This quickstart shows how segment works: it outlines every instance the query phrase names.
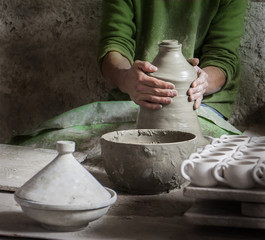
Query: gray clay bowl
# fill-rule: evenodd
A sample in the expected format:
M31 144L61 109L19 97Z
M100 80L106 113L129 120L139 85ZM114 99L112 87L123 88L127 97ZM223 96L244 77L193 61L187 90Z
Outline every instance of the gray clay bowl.
M182 162L190 156L190 154L196 151L196 136L190 133L171 130L151 129L138 129L134 130L127 130L111 132L103 135L101 138L101 145L102 155L104 162L104 166L109 178L116 186L118 190L134 194L154 194L168 191L172 189L180 187L185 181L180 172L180 166Z
M84 228L91 222L101 217L106 214L111 205L116 201L117 197L116 192L108 188L104 188L111 194L111 198L103 202L99 205L91 206L91 203L87 206L72 206L68 205L64 206L60 205L49 205L22 199L15 195L15 199L20 205L23 211L27 216L36 221L40 223L45 228L49 230L66 232L69 231L76 231L80 230Z

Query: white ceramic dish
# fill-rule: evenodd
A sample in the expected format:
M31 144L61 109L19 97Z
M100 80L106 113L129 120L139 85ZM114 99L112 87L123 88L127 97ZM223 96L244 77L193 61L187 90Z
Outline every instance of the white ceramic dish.
M14 197L19 204L26 215L42 224L47 229L58 231L73 231L81 229L87 226L89 222L96 220L105 214L108 210L111 204L115 203L117 196L113 190L103 187L91 173L86 169L74 158L73 153L75 149L75 143L70 141L58 141L56 146L58 153L55 159L47 165L26 182L15 192Z
M104 188L111 194L111 198L99 204L95 204L94 206L90 204L86 206L70 205L49 205L22 199L15 195L15 199L20 205L23 211L27 216L36 221L40 223L45 228L49 230L56 231L76 231L80 230L84 228L91 222L101 217L106 214L111 204L115 202L117 198L116 192L108 188Z

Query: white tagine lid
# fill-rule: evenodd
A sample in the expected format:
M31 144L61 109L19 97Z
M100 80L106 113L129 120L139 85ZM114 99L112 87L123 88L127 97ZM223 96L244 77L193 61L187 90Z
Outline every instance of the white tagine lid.
M116 194L114 200L110 190L104 187L74 158L72 154L75 150L75 143L70 141L57 141L57 150L59 153L55 159L30 179L19 189L15 193L16 200L30 203L31 204L42 205L46 207L56 208L79 209L92 209L107 206L111 203L116 200Z

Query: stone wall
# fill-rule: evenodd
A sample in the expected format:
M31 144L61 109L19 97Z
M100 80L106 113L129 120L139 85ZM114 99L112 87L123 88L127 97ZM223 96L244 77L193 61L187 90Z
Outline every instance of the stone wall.
M14 131L18 132L32 125L48 119L68 110L90 102L106 99L107 89L96 64L97 40L100 22L101 6L101 0L60 0L56 1L50 0L7 0L0 3L0 120L0 142L4 142Z
M50 0L2 0L0 4L0 137L0 143L6 142L13 133L21 131L28 127L51 118L68 110L90 102L105 100L110 86L105 83L100 74L96 61L97 41L101 16L101 0L60 0L56 1ZM264 1L250 1L246 17L246 30L241 42L241 50L243 69L242 84L231 122L235 124L245 124L251 121L257 121L261 117L265 120L264 113L265 92L264 87L265 82L264 67L265 45L264 41L265 7Z
M245 33L241 40L241 46L240 51L242 62L242 75L241 84L238 96L237 102L236 102L233 114L230 120L234 125L241 125L264 124L265 120L265 0L253 0L249 2L245 18Z

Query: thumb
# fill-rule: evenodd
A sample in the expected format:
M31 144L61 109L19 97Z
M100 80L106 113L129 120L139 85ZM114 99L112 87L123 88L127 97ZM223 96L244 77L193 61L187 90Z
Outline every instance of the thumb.
M199 63L199 59L197 58L191 58L186 60L193 66L197 66Z

